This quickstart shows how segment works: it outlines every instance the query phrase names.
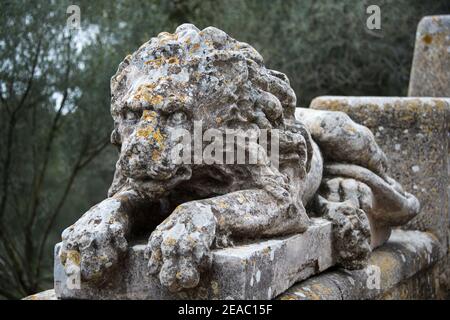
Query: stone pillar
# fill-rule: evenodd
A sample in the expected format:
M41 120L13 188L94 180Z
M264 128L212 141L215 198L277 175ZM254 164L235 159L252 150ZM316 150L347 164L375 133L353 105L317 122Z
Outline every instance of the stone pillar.
M429 16L423 17L418 26L416 36L415 48L413 61L410 78L408 96L450 97L450 15L442 15L440 16Z
M413 62L411 71L408 95L413 96L444 97L450 97L450 15L441 15L439 16L429 16L423 17L418 26L416 36L415 48ZM447 271L446 280L450 289L450 255L448 254L443 263L444 267ZM450 247L450 226L447 226L447 239L448 237L447 251ZM448 163L447 174L450 175L450 154L448 154ZM449 153L450 151L450 134L448 134L449 139L447 139ZM450 185L448 187L448 201L450 201ZM450 217L450 212L447 213Z

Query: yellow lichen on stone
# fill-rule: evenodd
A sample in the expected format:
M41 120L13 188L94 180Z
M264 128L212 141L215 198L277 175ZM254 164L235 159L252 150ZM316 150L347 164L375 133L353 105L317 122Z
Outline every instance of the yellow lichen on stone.
M390 252L382 251L377 251L376 254L371 257L369 261L369 264L378 266L381 271L381 286L384 287L386 279L391 278L394 273L400 268L398 259Z
M74 264L78 266L80 265L81 257L79 252L74 250L71 250L67 251L67 260L69 260Z
M196 51L200 48L200 44L198 43L196 43L192 45L190 52L192 52Z
M161 42L166 42L172 40L178 40L178 34L174 34L167 32L162 32L158 34L158 39L159 37Z
M153 150L152 155L152 160L156 161L160 159L161 155L161 151L159 150Z
M422 41L427 44L431 44L431 43L433 39L431 35L429 34L427 34L422 37Z
M352 135L353 135L358 131L355 129L356 128L350 125L345 125L343 128L346 132Z
M153 132L153 138L158 145L162 146L164 141L164 137L158 128L157 130Z
M219 290L219 286L217 282L215 281L211 281L211 287L214 295L217 296L218 296L220 292Z
M163 260L162 259L162 256L161 251L157 250L155 251L153 251L152 254L152 259L159 261Z
M136 100L143 100L154 106L158 105L163 101L163 97L161 95L152 93L152 91L156 85L157 84L142 84L144 85L140 85L136 91L136 92L133 97Z
M318 295L321 294L326 295L330 295L333 293L331 289L319 283L316 283L311 286L312 288L312 292L317 292L320 294L312 294L310 293L314 300L319 300L322 298Z
M166 238L164 242L166 245L173 246L176 244L176 240L173 238L170 237Z
M150 97L144 97L146 101L150 103L152 105L158 105L162 103L163 99L164 98L160 95L154 95Z
M139 128L136 133L138 137L144 138L148 139L153 132L154 132L154 128L150 125L147 125L147 126Z
M170 64L179 64L179 59L176 57L172 57L170 58L166 61Z
M59 256L60 261L63 266L65 266L66 261L67 259L67 255L65 251L62 251Z
M156 121L156 119L157 113L155 111L151 110L144 110L142 115L142 119L146 121L152 122L152 123Z
M221 199L218 203L219 208L225 209L229 208L229 205L222 200Z
M291 294L286 294L282 295L279 299L280 300L298 300L298 299L295 295Z
M221 226L225 225L226 221L224 217L222 216L221 215L218 219L218 223L220 227Z
M150 65L154 66L159 67L164 63L164 57L159 58L150 60L144 62L145 65Z

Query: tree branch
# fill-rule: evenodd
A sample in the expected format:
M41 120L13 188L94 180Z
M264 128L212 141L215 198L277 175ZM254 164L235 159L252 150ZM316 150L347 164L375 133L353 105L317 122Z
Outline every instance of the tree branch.
M36 272L36 278L39 278L42 263L44 248L53 225L63 206L71 189L76 177L80 170L84 167L103 151L105 147L109 145L109 138L108 138L98 144L90 154L83 160L84 155L88 147L89 143L85 143L85 146L81 150L67 183L61 198L52 214L46 227L38 250L38 258Z

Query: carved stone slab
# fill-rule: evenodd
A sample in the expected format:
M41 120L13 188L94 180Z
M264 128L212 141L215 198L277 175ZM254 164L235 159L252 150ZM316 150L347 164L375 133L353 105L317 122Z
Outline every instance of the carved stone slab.
M137 244L130 247L127 259L121 262L120 271L101 287L94 286L81 282L80 289L70 289L67 285L67 278L59 261L59 255L60 243L55 246L55 290L58 298L69 299L240 299L271 299L282 293L296 282L307 278L328 268L334 264L331 234L331 222L321 219L313 219L313 224L305 233L217 250L213 251L213 263L212 270L201 281L197 288L176 293L171 293L160 285L159 279L147 273L147 261L144 257L145 244ZM283 261L283 263L274 263L274 261Z

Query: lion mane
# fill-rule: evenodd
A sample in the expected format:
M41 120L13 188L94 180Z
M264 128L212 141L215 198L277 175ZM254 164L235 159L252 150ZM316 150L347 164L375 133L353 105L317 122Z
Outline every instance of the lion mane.
M303 124L295 120L296 96L285 74L266 68L262 57L253 47L246 43L237 41L219 29L211 27L201 30L190 24L183 24L177 28L174 34L164 32L146 42L132 55L126 57L111 80L112 103L111 113L115 121L115 128L111 137L112 143L121 147L119 124L127 117L124 113L135 112L138 119L144 110L155 110L160 113L169 113L181 106L186 110L190 110L192 116L203 114L214 121L207 122L207 128L254 128L270 130L277 129L279 133L279 168L272 169L281 180L261 177L260 184L290 184L282 170L286 167L292 167L292 161L297 162L298 179L304 179L309 169L312 155L311 137ZM110 196L116 193L126 182L126 178L117 170L109 192Z

